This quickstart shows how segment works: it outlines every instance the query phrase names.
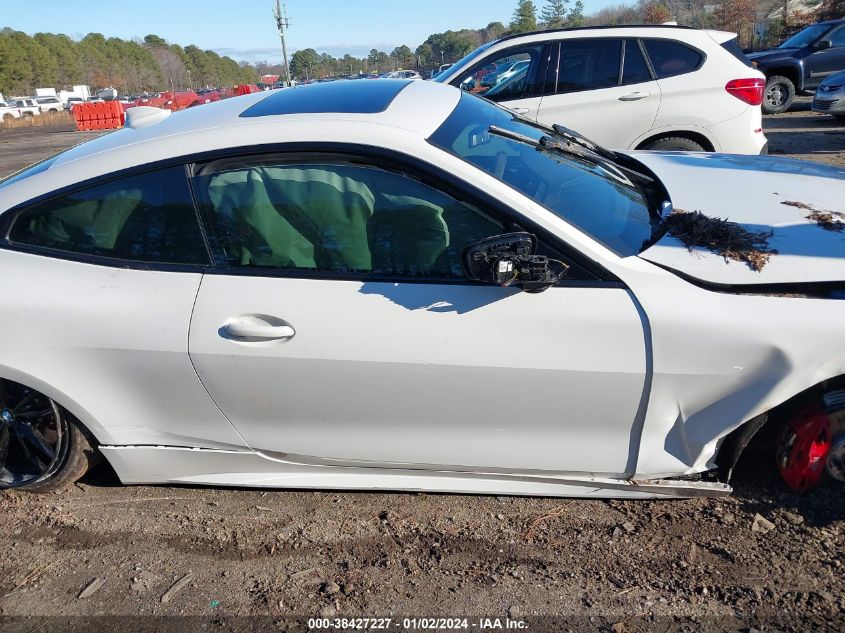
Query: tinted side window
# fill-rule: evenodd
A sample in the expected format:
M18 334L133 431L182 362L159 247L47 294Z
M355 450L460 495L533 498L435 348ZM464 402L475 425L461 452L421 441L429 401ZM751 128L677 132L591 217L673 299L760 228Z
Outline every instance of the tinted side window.
M643 40L655 72L658 79L684 74L698 69L703 62L703 55L681 43L667 40L653 40Z
M829 35L826 39L830 39L832 47L845 47L845 27L841 27Z
M614 39L575 39L562 41L559 64L557 92L562 93L611 87L619 85L622 44L622 40Z
M239 267L298 269L325 272L463 278L460 257L464 245L503 232L503 224L476 209L407 176L372 167L336 161L290 163L269 159L248 164L212 163L203 168L195 178L212 229L210 237L218 264Z
M183 168L179 167L129 177L78 191L34 205L22 211L15 220L9 235L10 242L79 254L131 261L188 264L208 264L209 260Z
M722 43L722 47L745 65L749 67L752 67L751 61L747 57L738 43L737 38L734 38L726 42Z
M646 82L651 80L650 72L638 43L636 40L625 40L625 53L623 69L622 84L627 85Z
M532 96L535 91L535 79L543 63L544 43L512 49L490 56L459 77L456 84L463 90L484 96L494 101L501 101Z

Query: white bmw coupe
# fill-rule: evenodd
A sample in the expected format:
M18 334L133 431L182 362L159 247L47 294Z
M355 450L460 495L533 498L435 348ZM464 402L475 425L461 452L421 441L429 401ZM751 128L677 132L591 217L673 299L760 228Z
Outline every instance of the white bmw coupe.
M336 489L349 488L562 496L650 497L724 494L740 451L767 421L781 434L775 459L791 487L805 490L827 477L845 477L845 169L775 158L676 153L610 152L565 127L547 128L461 90L427 81L332 82L244 96L174 114L143 107L129 110L126 128L61 154L0 182L0 487L54 491L81 477L98 454L106 458L123 482Z

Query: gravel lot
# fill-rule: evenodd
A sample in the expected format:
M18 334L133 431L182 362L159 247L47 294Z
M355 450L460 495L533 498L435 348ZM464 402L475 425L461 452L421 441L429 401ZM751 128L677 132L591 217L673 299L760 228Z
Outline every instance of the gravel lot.
M3 492L0 513L0 629L30 633L46 630L305 630L307 617L469 616L470 628L480 628L481 617L526 620L529 630L675 631L845 630L845 489L827 486L802 497L787 493L776 478L765 438L758 439L739 469L732 498L650 502L588 501L441 495L263 491L174 487L122 487L107 465L101 465L70 492L42 497ZM845 166L845 123L812 113L803 99L797 112L765 119L771 153ZM95 135L53 129L0 131L0 176Z

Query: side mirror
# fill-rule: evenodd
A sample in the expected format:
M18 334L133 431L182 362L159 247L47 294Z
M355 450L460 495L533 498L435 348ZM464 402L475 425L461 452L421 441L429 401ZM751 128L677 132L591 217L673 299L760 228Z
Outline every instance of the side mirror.
M816 45L816 50L826 50L832 48L832 42L829 40L820 40Z
M564 263L534 254L537 244L536 238L529 233L521 232L490 237L470 244L463 249L462 262L465 276L470 280L507 287L517 283L527 292L540 292L554 285L565 275L567 267Z

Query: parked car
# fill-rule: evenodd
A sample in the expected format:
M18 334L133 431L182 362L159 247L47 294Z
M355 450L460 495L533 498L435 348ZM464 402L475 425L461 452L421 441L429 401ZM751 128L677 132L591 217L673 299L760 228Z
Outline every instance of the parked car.
M394 79L417 80L422 80L422 76L418 72L409 70L400 70L398 71L394 71L381 74L378 78L385 79Z
M12 106L18 109L21 115L25 117L33 116L41 114L41 109L38 103L35 99L23 98L13 100Z
M828 77L821 83L816 92L812 105L812 111L830 114L838 118L845 119L845 72Z
M743 154L761 154L767 150L760 107L765 76L750 67L732 33L699 30L673 26L640 26L636 27L600 27L557 30L511 36L483 45L434 79L480 94L544 124L561 124L585 134L605 146L624 149L715 151ZM498 80L484 79L503 65L512 64L510 73Z
M734 155L609 151L570 131L550 128L455 88L431 82L322 83L231 99L174 115L147 107L128 110L126 128L67 151L0 183L0 266L7 289L0 297L0 486L40 491L58 488L81 476L97 449L126 483L377 489L639 498L726 494L732 468L749 439L768 420L781 435L779 465L796 490L818 483L824 472L845 479L845 256L840 233L826 228L810 209L843 210L844 169L815 163ZM689 219L696 230L677 230Z
M61 101L58 97L40 97L35 100L39 108L41 113L46 113L50 112L57 113L63 110L64 107Z
M0 120L4 121L8 121L22 117L18 108L10 106L5 101L0 101Z
M766 74L766 86L765 97L762 105L763 113L772 114L784 112L790 108L797 93L814 91L826 77L840 72L845 71L845 19L822 22L808 26L785 41L775 49L752 53L748 55L756 67Z

